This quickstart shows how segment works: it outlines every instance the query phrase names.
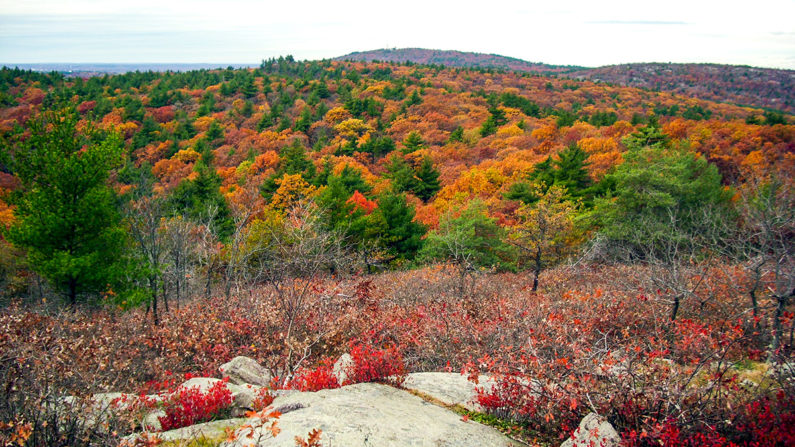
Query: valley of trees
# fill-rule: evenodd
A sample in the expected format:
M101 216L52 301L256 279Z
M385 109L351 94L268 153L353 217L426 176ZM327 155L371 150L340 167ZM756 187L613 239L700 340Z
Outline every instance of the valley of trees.
M0 299L0 379L6 392L0 422L32 423L40 435L29 443L66 443L37 414L56 390L135 388L175 373L210 372L235 355L251 355L283 379L320 364L355 343L399 351L408 370L452 370L493 375L499 386L481 396L483 407L527 441L547 443L566 438L589 409L608 415L628 445L758 445L785 445L793 439L793 298L795 294L795 126L791 115L662 92L525 73L384 62L296 61L290 56L263 61L260 68L131 73L82 79L5 68L0 71ZM79 345L93 354L73 363L70 345Z

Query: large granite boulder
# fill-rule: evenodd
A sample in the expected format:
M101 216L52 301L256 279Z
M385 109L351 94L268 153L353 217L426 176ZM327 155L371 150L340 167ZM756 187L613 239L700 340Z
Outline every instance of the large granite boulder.
M287 410L276 422L281 433L274 437L268 429L269 423L263 426L253 423L236 430L236 440L223 443L224 447L283 446L295 446L295 436L306 438L308 433L315 429L323 430L320 441L323 445L354 447L375 446L409 446L422 447L455 446L462 447L489 446L502 447L519 445L492 428L473 422L465 422L458 414L428 402L403 390L380 384L362 383L335 389L316 392L305 392L277 397L273 404L273 408Z
M272 378L270 373L256 361L248 357L243 356L239 356L234 358L229 362L222 365L219 369L222 375L229 377L231 383L236 385L251 384L259 386L268 386Z

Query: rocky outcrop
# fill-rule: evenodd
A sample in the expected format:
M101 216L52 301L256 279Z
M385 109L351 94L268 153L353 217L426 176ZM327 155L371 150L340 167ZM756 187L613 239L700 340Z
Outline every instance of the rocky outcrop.
M475 384L467 379L464 375L457 373L435 372L421 372L408 375L402 386L407 389L418 392L449 406L460 406L471 411L483 411L476 401ZM485 376L481 376L478 386L488 390L493 386L493 382Z
M254 360L248 357L243 356L239 356L234 358L230 361L222 365L219 369L222 375L228 377L231 383L237 385L250 384L260 386L268 386L272 378L271 374L262 366Z
M515 446L519 445L493 429L474 422L466 422L457 414L404 391L383 384L363 383L330 390L298 393L287 396L277 397L273 404L274 408L294 408L279 418L278 425L281 432L274 438L267 427L259 427L255 424L237 429L237 440L221 444L227 447L280 446L295 446L295 436L307 437L309 432L315 429L322 430L321 444L328 445L354 447L363 446L458 446L462 447L473 446Z
M609 422L595 413L589 413L581 422L571 437L564 442L560 447L615 447L619 446L621 439L617 432Z

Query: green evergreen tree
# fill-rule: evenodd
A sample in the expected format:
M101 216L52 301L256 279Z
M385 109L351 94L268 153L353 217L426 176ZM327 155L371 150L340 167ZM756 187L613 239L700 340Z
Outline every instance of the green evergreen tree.
M723 188L719 171L704 158L692 152L654 147L647 147L624 153L625 161L606 179L615 183L615 191L612 197L597 199L595 210L592 214L606 239L622 246L635 255L645 255L673 242L691 245L700 237L705 208L726 206L731 193Z
M415 173L411 166L406 162L404 158L398 155L393 155L389 160L386 166L387 172L385 176L391 180L393 190L397 193L412 191L416 188L418 183L415 177Z
M316 173L315 165L308 157L305 148L299 139L294 139L290 145L283 148L280 154L280 162L279 169L282 174L286 173L291 175L300 174L307 182L311 182Z
M494 134L497 130L497 126L494 119L491 115L480 127L480 134L481 138L483 138Z
M637 150L645 147L660 148L664 148L669 146L669 137L663 133L655 116L653 114L649 119L649 123L634 133L623 138L622 141L629 150Z
M419 132L415 131L411 131L406 137L403 141L404 147L403 151L406 153L414 152L414 151L425 148L426 144Z
M378 208L368 216L366 235L369 239L374 241L393 259L399 259L412 260L423 245L423 237L426 231L426 227L420 223L414 222L415 210L407 203L405 195L399 194L386 194L377 199Z
M533 170L529 175L528 179L535 181L539 186L544 193L545 191L555 183L555 171L551 157L547 157L544 161L536 164Z
M44 113L40 119L29 120L30 137L20 142L15 151L14 172L21 182L21 189L14 203L16 220L7 234L13 244L26 250L30 266L66 296L68 302L73 305L88 294L94 294L122 286L123 269L122 260L127 236L122 227L115 193L108 183L109 171L120 164L123 143L115 136L104 137L97 133L80 134L76 129L78 118L75 113L61 113Z
M171 208L186 215L192 219L201 222L210 222L213 230L221 240L227 239L234 230L230 209L219 189L222 181L211 165L201 159L196 164L194 168L198 175L194 180L183 180L174 191L170 199Z
M293 175L300 174L305 181L311 184L316 184L316 169L314 163L308 158L305 148L299 139L294 139L290 145L286 146L281 150L279 164L276 170L271 176L266 179L260 187L260 192L268 201L278 188L277 180L281 178L286 174Z
M472 268L497 266L508 267L510 248L503 242L504 236L503 229L497 224L495 219L487 216L485 204L476 199L463 209L452 209L445 213L440 219L438 228L429 234L422 254L426 259L433 260L450 261L459 267L463 275Z
M558 153L559 159L554 161L555 168L553 184L565 188L566 192L569 197L581 197L585 195L592 182L587 170L587 162L588 154L579 147L576 143L572 143L566 148Z
M412 190L417 197L426 202L441 188L439 180L440 172L434 167L430 158L426 157L420 166L416 171L415 177L417 181L415 186Z
M448 143L461 142L463 142L463 127L459 126L457 126L451 133L449 137L448 138Z
M422 99L419 94L418 89L415 89L407 100L406 103L407 106L411 106L415 105L420 104L422 103Z
M244 97L248 98L252 98L256 96L259 92L254 82L254 77L250 75L246 75L240 85L239 91Z
M314 117L312 112L309 107L305 107L302 111L300 117L295 123L294 130L300 132L307 132L310 128L314 121Z
M205 134L205 138L210 142L214 142L224 137L224 130L216 120L213 120L207 130Z

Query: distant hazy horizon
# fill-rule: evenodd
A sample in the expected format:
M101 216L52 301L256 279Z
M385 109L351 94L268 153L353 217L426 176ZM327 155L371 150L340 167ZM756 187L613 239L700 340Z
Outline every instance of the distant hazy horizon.
M463 6L460 2L408 0L400 4L378 4L363 0L328 2L313 0L292 4L274 4L253 0L158 0L74 0L67 2L52 0L0 0L0 60L8 64L50 63L102 63L147 64L162 63L257 64L263 59L290 54L301 60L329 59L360 50L415 47L497 54L545 64L596 67L606 65L642 62L712 63L795 69L795 0L758 0L753 2L670 0L656 8L633 0L575 1L556 6L546 2L495 0L477 7Z

